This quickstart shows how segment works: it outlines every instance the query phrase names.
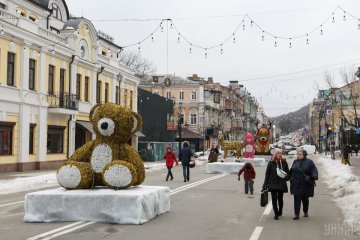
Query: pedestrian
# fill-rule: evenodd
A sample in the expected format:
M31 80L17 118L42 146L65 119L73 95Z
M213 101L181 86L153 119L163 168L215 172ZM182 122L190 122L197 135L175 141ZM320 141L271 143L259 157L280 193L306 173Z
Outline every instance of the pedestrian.
M352 156L353 146L354 145L347 145L349 146L349 150L350 156Z
M192 153L189 146L189 142L184 140L182 149L180 151L179 158L181 161L183 169L184 182L189 181L190 179L190 168L189 163L191 159Z
M348 164L350 166L351 166L350 162L350 158L349 153L350 149L349 145L345 144L343 147L342 152L342 158L341 163L345 165Z
M288 192L287 182L287 176L289 172L289 168L287 162L285 158L283 158L281 149L275 148L273 152L272 158L269 162L266 170L264 183L261 191L268 190L271 192L272 202L274 212L275 216L274 215L274 220L278 220L281 215L282 217L283 205L283 197L284 193Z
M303 205L303 209L304 217L308 217L309 203L309 197L314 197L314 190L315 182L318 178L318 171L313 161L307 158L307 152L304 150L298 150L297 153L297 159L293 163L290 169L289 180L290 178L290 192L294 197L294 215L293 220L298 220L300 212L301 206L301 202Z
M219 150L218 149L214 144L210 150L210 153L208 157L208 161L209 163L216 162L217 162L219 153Z
M359 146L357 143L355 146L355 150L354 148L356 156L358 156Z
M240 176L243 172L244 174L245 190L245 194L249 194L248 193L250 189L250 194L253 195L254 190L253 186L254 184L254 180L256 176L256 173L253 166L250 162L247 162L240 170L238 173L238 181L240 181Z
M166 162L166 166L168 170L167 177L166 175L166 180L167 182L170 176L170 180L173 180L173 175L171 170L174 165L174 161L175 162L177 166L179 164L176 158L176 155L175 155L171 146L168 146L166 149L166 153L164 154L164 158Z

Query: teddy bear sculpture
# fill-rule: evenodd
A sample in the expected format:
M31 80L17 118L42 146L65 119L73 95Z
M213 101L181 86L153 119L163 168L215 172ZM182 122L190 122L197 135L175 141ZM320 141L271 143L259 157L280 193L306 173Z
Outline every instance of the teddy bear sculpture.
M96 186L107 186L114 189L123 189L141 184L145 178L145 170L143 162L140 156L134 148L127 143L132 135L142 127L142 120L140 115L126 108L116 104L107 103L95 105L92 109L89 117L96 135L96 139L88 143L77 149L67 162L60 167L57 172L57 180L60 185L67 189L87 189Z
M243 153L244 158L254 158L255 153L257 148L255 144L254 143L255 139L252 133L246 133L244 139L244 155Z

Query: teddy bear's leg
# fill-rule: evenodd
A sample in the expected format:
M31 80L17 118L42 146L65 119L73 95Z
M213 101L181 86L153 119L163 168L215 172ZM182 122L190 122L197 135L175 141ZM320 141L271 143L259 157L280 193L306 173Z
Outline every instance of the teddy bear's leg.
M103 176L103 180L106 185L111 188L120 189L128 188L133 185L137 180L137 176L135 168L131 163L125 161L119 160L115 160L117 161L113 161L106 165L102 172Z
M62 166L61 166L57 172L57 179L59 184L63 187L67 189L85 189L90 188L92 187L93 179L93 172L91 167L90 164L82 162L68 161Z

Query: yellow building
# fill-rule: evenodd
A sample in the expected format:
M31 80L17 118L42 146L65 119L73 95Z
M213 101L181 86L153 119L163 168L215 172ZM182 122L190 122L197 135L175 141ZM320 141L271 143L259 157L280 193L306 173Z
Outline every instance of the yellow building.
M65 0L0 0L0 127L0 172L21 170L54 168L65 160L80 146L95 137L88 116L91 109L97 103L111 102L123 104L137 112L137 87L140 81L129 68L119 63L117 56L121 48L115 44L111 37L95 29L92 23L84 18L70 18ZM134 135L131 143L136 145L137 139Z

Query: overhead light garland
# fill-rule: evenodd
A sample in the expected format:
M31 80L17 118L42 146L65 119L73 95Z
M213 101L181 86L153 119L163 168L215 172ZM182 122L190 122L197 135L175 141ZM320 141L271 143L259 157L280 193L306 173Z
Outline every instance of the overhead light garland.
M140 41L132 44L122 46L123 49L131 47L135 45L139 45L145 41L149 38L153 39L153 35L157 32L159 28L163 31L163 24L166 20L170 22L170 29L176 30L177 36L177 41L179 44L181 40L190 45L189 52L190 54L194 47L205 51L205 57L209 56L207 55L208 51L216 48L220 48L220 54L224 54L224 45L230 41L232 41L235 45L236 41L236 35L241 28L244 32L246 29L246 23L249 22L250 27L256 27L260 30L261 36L261 41L265 41L267 36L271 36L274 40L274 47L277 47L279 43L279 40L289 40L289 45L288 43L289 48L293 48L293 44L294 40L303 38L305 40L305 44L309 46L309 35L314 34L319 31L322 36L324 33L324 25L331 21L335 24L336 16L337 12L341 11L343 15L343 21L347 21L347 16L356 20L358 29L360 29L360 18L356 17L345 10L339 6L332 11L329 16L316 27L313 29L303 34L294 35L290 36L283 36L277 35L269 31L267 31L262 27L249 15L245 15L241 21L236 27L234 31L232 31L231 35L227 37L222 41L216 44L209 46L205 46L195 43L187 38L179 29L171 18L167 19L161 19L159 25L147 36Z

